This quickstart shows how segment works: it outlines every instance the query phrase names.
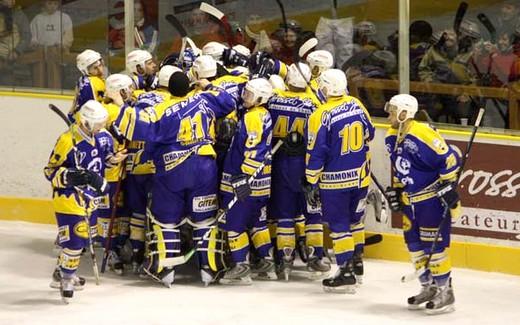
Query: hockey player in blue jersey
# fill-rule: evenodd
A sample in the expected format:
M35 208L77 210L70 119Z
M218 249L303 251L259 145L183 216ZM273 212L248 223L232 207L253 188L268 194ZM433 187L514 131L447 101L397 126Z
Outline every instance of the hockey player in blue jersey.
M385 143L391 159L393 175L392 187L387 189L386 193L393 211L402 211L404 237L414 265L417 270L424 267L431 250L435 235L441 224L442 218L457 218L460 214L460 202L455 183L461 160L461 155L459 150L448 145L439 133L427 124L415 121L413 118L418 109L418 103L415 97L407 94L400 94L391 98L384 108L388 112L391 126L386 135ZM450 242L451 222L443 222L438 241L427 269L419 278L422 288L419 294L408 298L409 309L420 309L426 302L426 312L430 314L449 312L454 310L454 296L451 284L451 262L447 252Z
M286 79L289 90L276 90L267 105L273 121L273 141L284 140L284 144L273 159L272 191L268 211L270 217L276 224L277 259L279 263L279 271L288 280L295 255L296 242L295 231L295 220L301 216L305 216L303 223L305 233L304 242L300 244L308 249L306 253L308 270L316 275L322 275L330 270L330 266L322 262L323 252L323 229L321 217L321 212L317 206L313 207L307 204L303 194L300 182L305 175L305 153L306 143L304 139L304 131L309 117L320 104L320 103L307 84L311 77L311 72L307 64L299 63L300 67L299 71L294 63L289 67Z
M217 175L214 150L212 146L213 140L209 132L214 119L227 115L234 109L236 103L224 90L212 88L208 81L199 83L210 90L191 94L188 77L180 72L175 72L169 79L169 89L172 95L172 99L155 106L153 112L140 111L135 107L125 107L115 123L121 132L127 139L146 142L145 154L152 157L156 170L151 192L151 202L148 214L150 224L149 229L152 235L145 271L168 287L174 282L174 267L167 265L167 259L180 255L180 226L187 221L193 226L193 239L197 243L214 223L217 206ZM206 284L214 280L209 264L207 255L199 252L198 256L202 280Z
M361 250L364 242L364 226L361 219L365 211L365 201L370 180L370 172L368 142L374 138L375 129L367 111L359 100L346 94L347 83L345 74L339 69L331 69L323 72L318 79L318 87L327 100L310 115L307 128L306 179L303 187L308 203L315 207L320 201L324 221L328 224L333 245L333 249L339 269L333 277L323 280L323 290L328 291L355 293L356 278L354 271L354 258L355 250Z
M224 162L224 170L220 187L224 207L237 195L239 202L228 211L223 227L227 232L229 245L234 266L225 273L219 283L248 285L252 283L250 275L251 269L248 258L250 247L249 236L251 238L259 259L253 266L254 274L268 279L277 279L271 241L266 219L266 207L270 192L271 180L270 176L271 164L267 164L250 185L248 183L249 178L270 154L272 145L272 121L269 113L264 106L273 93L272 87L266 79L258 78L247 82L242 93L243 105L243 111L239 111L240 117L237 130L234 136Z
M157 65L153 58L152 54L145 50L136 49L127 54L126 61L126 68L133 74L133 78L136 85L136 89L141 90L148 91L153 90L157 87L158 79L156 74L157 70Z
M79 112L79 120L67 131L59 137L44 171L46 177L51 183L53 190L53 203L59 231L58 238L59 243L62 248L58 259L59 273L52 276L54 281L59 278L60 282L58 286L65 301L71 298L75 289L81 289L85 281L75 274L79 266L82 249L88 244L88 231L95 232L85 220L85 216L90 217L97 206L97 197L105 194L108 190L108 183L102 176L106 166L120 163L126 156L123 151L114 155L111 135L104 128L108 115L104 107L98 101L90 100L83 105ZM90 225L95 225L95 220L89 220Z
M101 102L105 92L105 65L100 53L89 49L87 49L76 56L76 64L78 69L82 74L76 85L76 93L72 107L68 114L69 119L74 122L76 118L75 116L81 107L89 100L95 100Z

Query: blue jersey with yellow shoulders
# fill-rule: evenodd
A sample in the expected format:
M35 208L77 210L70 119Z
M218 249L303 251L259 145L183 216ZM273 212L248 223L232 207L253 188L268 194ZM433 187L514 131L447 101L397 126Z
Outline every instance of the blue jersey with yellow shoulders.
M402 187L406 193L417 193L422 191L428 189L439 181L455 181L460 163L460 154L447 144L440 134L433 128L430 125L412 120L402 133L405 135L400 138L396 149L395 144L397 140L397 129L390 128L386 135L385 142L387 150L390 154L394 176L393 186Z
M308 86L304 92L296 92L285 90L275 89L274 94L268 101L267 106L274 124L273 129L273 137L277 140L283 139L291 132L295 131L303 135L308 118L316 109L321 104Z
M233 193L230 181L231 175L246 174L251 175L262 163L271 151L272 143L272 121L268 110L260 105L247 110L239 121L236 132L234 136L224 162L224 170L220 189L224 192ZM270 164L267 164L259 175L255 179L251 185L252 192L251 196L256 197L264 197L270 195Z
M116 119L120 112L120 106L110 101L104 101L102 104L105 108L107 110L108 114L107 126L111 125ZM107 168L104 175L108 182L114 182L118 181L122 174L121 169L123 168L122 163L117 164L117 165ZM124 149L124 144L120 144L112 135L112 139L114 148L113 147L114 152L120 151L120 150Z
M134 82L136 90L143 90L147 91L154 90L158 87L158 78L155 74L150 76L138 75L134 74L133 73L132 78Z
M374 138L375 130L368 112L360 101L355 97L344 95L329 98L327 102L321 105L311 115L308 122L307 131L306 178L312 184L319 183L320 189L331 190L367 187L370 181L369 156L368 142Z
M76 123L67 131L60 135L51 154L47 165L44 169L45 177L50 181L53 188L53 205L56 213L75 215L85 215L85 203L74 188L66 185L64 179L66 170L70 168L83 169L87 169L103 175L106 165L106 161L113 153L113 144L111 135L104 129L93 137L86 135ZM81 187L89 196L97 196L93 190L86 186Z
M141 110L137 107L126 107L117 119L116 124L126 138L135 141L145 141L147 147L152 148L146 150L152 154L157 174L161 174L173 169L193 153L201 155L216 155L211 145L213 141L210 135L210 127L215 119L227 115L235 108L235 100L223 90L217 91L192 92L183 97L174 97L156 106L153 112Z

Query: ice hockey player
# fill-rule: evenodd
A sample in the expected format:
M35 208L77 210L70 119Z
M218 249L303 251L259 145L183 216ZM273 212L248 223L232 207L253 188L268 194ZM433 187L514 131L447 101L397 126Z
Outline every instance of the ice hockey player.
M271 179L270 174L271 166L269 162L250 184L248 180L255 171L270 154L272 145L272 123L270 115L265 106L273 92L272 87L268 80L258 77L247 82L242 93L243 107L244 111L239 111L240 118L237 130L232 141L224 163L224 170L220 187L224 207L236 196L239 201L228 211L223 229L227 231L229 245L234 266L226 272L220 280L221 284L229 284L248 285L252 284L251 275L251 267L249 262L250 236L259 259L254 265L254 273L260 277L273 280L277 279L271 241L266 219L266 207L270 192Z
M126 68L133 74L133 78L136 84L136 89L141 90L149 91L154 89L157 87L158 79L156 75L157 69L157 65L154 60L152 54L145 50L136 49L132 51L127 55L126 62Z
M71 109L68 114L69 119L73 122L76 120L75 115L83 105L85 103L89 100L95 100L101 102L105 92L105 65L100 53L89 49L87 49L76 56L76 64L78 69L82 74L77 83L76 88L76 94Z
M126 106L114 124L127 139L146 142L146 153L152 157L156 169L151 192L151 202L148 217L149 224L148 228L153 234L150 239L151 243L144 270L152 277L169 287L174 281L174 266L168 266L168 259L180 255L180 234L179 227L185 222L185 218L189 216L188 222L193 226L193 242L199 241L214 223L217 206L217 192L218 188L215 155L210 134L212 119L224 116L233 110L236 104L232 97L222 90L214 88L207 82L200 81L200 86L209 90L194 94L190 92L189 78L181 72L174 72L170 78L168 86L173 98L154 107L154 117L146 118L143 111L139 111L134 107ZM198 252L202 281L206 284L214 280L213 275L208 266L208 255Z
M311 115L308 122L307 131L306 180L303 186L304 193L309 204L314 207L321 201L323 219L329 226L333 243L333 249L339 269L333 277L323 280L323 289L327 292L355 293L356 278L354 271L354 263L355 247L360 252L364 238L364 226L361 219L365 211L365 204L370 178L368 142L373 139L375 131L368 112L359 100L346 94L347 82L345 74L337 68L323 71L318 80L319 89L326 98L326 102L318 107Z
M394 177L392 187L386 191L392 211L403 211L403 228L405 241L415 268L420 269L426 265L427 257L431 250L435 235L444 218L457 218L460 213L460 202L455 183L460 163L461 153L456 149L448 145L439 133L427 124L414 121L414 116L418 109L418 103L415 97L407 94L400 94L392 97L385 107L391 126L386 135L386 147L390 155ZM451 222L443 222L439 238L427 269L419 278L422 288L419 294L408 298L409 309L419 309L426 302L426 312L430 314L450 312L454 310L454 296L450 278L451 264L447 251L450 241Z
M274 122L273 133L274 143L281 139L285 143L273 158L272 191L269 206L269 215L276 223L277 260L279 264L279 272L288 280L295 256L296 239L295 234L295 219L304 216L301 228L304 228L304 242L300 246L309 250L303 254L307 260L308 271L321 275L329 271L331 266L322 262L323 252L323 227L321 221L321 212L317 206L313 207L307 204L302 191L301 180L305 175L305 154L306 142L304 138L304 131L309 117L316 109L321 104L308 86L311 75L310 67L303 63L299 63L300 72L294 63L289 67L286 79L288 91L275 90L274 96L270 99L267 106Z
M128 210L123 204L121 199L122 195L122 191L119 192L118 198L114 200L116 193L118 181L124 177L123 170L126 167L121 164L117 164L105 170L105 178L108 182L110 187L109 193L103 197L103 202L97 210L97 223L98 233L102 246L107 248L106 241L109 235L110 221L113 209L116 209L115 217L111 233L111 237L107 263L112 270L121 276L124 271L124 267L120 257L120 251L129 235L129 228L130 218ZM129 76L122 74L112 74L106 80L106 92L102 104L108 112L107 127L111 125L120 113L121 99L130 100L134 86L134 82ZM114 149L116 152L122 150L126 153L125 143L123 139L113 134Z
M82 249L88 244L88 231L93 231L89 225L89 218L96 205L94 198L104 195L108 190L107 181L102 177L105 167L120 163L127 155L122 152L114 154L110 134L104 128L108 115L104 107L98 102L94 100L89 100L81 107L78 121L59 137L44 171L46 178L50 181L53 188L53 201L58 227L58 239L62 250L58 259L59 273L53 275L53 280L59 279L62 298L66 302L72 297L75 289L81 289L85 280L76 275L76 271L79 266Z
M308 54L306 60L311 70L312 76L312 80L311 84L314 89L317 89L317 79L322 72L333 67L334 62L332 54L328 51L324 50L317 50Z

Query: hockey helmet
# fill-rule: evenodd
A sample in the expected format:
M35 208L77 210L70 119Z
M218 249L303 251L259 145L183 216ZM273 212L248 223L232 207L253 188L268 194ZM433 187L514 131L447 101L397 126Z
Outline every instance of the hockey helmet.
M192 70L196 79L199 79L215 77L217 74L217 62L212 56L208 55L200 55L193 63Z
M293 87L302 89L306 88L311 79L311 71L308 65L304 63L300 62L298 63L294 63L290 65L288 69L286 78L287 84ZM296 65L297 64L299 65L299 70Z
M330 69L323 72L318 79L318 86L321 93L326 97L342 96L346 94L347 86L347 81L346 76L344 72L338 69Z
M169 83L169 80L172 74L176 72L181 72L183 71L179 68L175 66L171 65L166 65L162 66L158 74L158 82L159 86L166 87L168 87Z
M145 50L143 50L137 49L139 50L134 50L130 52L127 56L126 61L126 66L128 70L132 73L137 74L139 74L138 69L139 65L143 70L147 61L153 59L151 53Z
M317 50L308 54L307 61L310 67L313 77L319 76L324 70L332 68L333 64L333 58L332 54L328 51L324 50Z
M90 74L88 72L88 67L102 59L102 58L100 53L90 49L87 49L77 55L76 60L76 65L78 69L82 74L86 75Z
M273 89L270 83L267 79L263 78L257 78L248 81L245 86L242 93L242 98L247 107L251 107L249 105L261 105L266 103L273 94Z
M133 79L127 75L123 74L111 74L106 80L106 96L110 98L120 92L118 91L124 90L128 92L131 92L134 85Z
M108 113L106 109L98 101L90 100L81 106L79 113L80 117L80 122L89 132L93 134L105 127L108 117Z
M239 44L234 46L231 48L240 54L241 54L248 57L251 55L251 51L246 47L240 44Z
M396 111L397 117L398 122L402 123L403 122L414 117L418 110L418 103L417 99L413 96L408 94L399 94L394 96L386 103L384 108L385 112L389 113L392 111ZM400 120L400 116L403 111L405 111L406 115L403 120Z
M228 47L223 44L218 42L211 41L213 42L209 42L203 46L202 51L202 55L208 55L212 57L216 61L221 61L222 59L223 51Z

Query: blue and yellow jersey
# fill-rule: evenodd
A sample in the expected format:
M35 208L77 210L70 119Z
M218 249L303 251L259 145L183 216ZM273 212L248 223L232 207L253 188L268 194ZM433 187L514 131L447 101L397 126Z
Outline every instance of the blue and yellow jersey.
M150 76L138 75L134 74L130 77L133 79L135 85L135 89L138 90L147 90L145 91L155 90L158 86L158 79L157 75Z
M440 134L428 124L415 121L412 120L402 133L406 134L400 138L396 149L394 150L397 139L397 134L398 130L390 128L386 135L385 142L387 150L390 154L394 176L393 186L402 187L404 191L411 194L420 192L424 190L429 189L439 181L455 181L457 176L461 157L459 153L446 143Z
M71 121L74 122L77 120L77 113L83 104L85 104L89 100L95 100L99 102L102 102L105 92L105 79L95 76L90 76L84 75L79 78L76 87L76 94L74 108L74 112L69 112L68 116Z
M55 212L64 214L79 215L85 215L85 203L82 198L73 187L69 187L65 183L64 177L67 169L71 168L91 170L101 175L104 173L107 159L113 154L113 144L111 136L105 129L98 133L95 137L91 138L83 133L76 123L69 130L60 135L51 154L47 165L44 169L45 177L50 181L53 188L53 204ZM92 196L98 196L89 188L83 185L82 189L88 194Z
M246 174L251 175L259 167L271 150L272 144L272 121L268 110L261 106L257 106L247 110L239 121L237 130L234 136L225 159L222 180L220 188L223 192L233 193L230 181L231 175ZM251 196L258 197L269 196L270 192L270 181L271 165L267 164L259 175L255 179L251 185L252 192Z
M212 145L213 141L210 135L210 127L215 119L229 114L235 108L235 102L231 96L224 91L206 91L202 92L193 92L183 97L172 96L169 100L155 106L153 112L146 110L142 110L137 107L125 107L115 123L126 138L132 141L145 141L147 149L145 153L152 156L158 174L164 173L174 168L181 163L193 153L201 155L215 155Z
M307 129L306 178L312 184L319 183L320 189L332 190L367 187L370 182L369 152L368 143L374 138L375 130L368 112L360 101L352 96L345 95L340 97L332 97L324 104L320 105L316 111L312 113L309 119Z
M274 60L274 68L272 72L273 74L277 74L280 75L285 81L286 75L287 77L288 68L287 64L279 60Z
M313 93L310 88L307 87L305 92L294 92L275 89L274 94L267 103L267 106L274 124L273 129L273 136L276 141L284 138L291 132L296 131L305 137L305 133L304 131L309 117L316 109L320 104Z
M242 74L237 76L233 75L225 75L215 79L211 81L211 85L224 89L227 93L231 95L236 102L238 102L242 99L240 99L243 87L244 87L248 80L247 76Z
M123 168L122 163L120 163L114 166L106 168L104 175L105 179L109 182L117 182L122 175L121 170ZM120 107L112 102L106 103L108 102L103 102L102 104L105 108L107 110L108 114L107 126L111 125L116 119L120 112ZM113 144L114 148L112 149L116 152L124 149L124 144L120 144L117 140L112 137Z

